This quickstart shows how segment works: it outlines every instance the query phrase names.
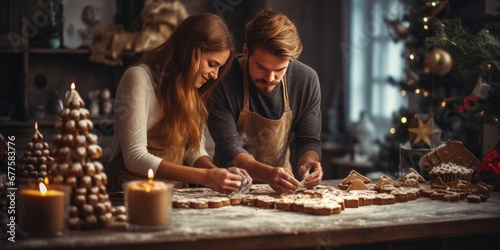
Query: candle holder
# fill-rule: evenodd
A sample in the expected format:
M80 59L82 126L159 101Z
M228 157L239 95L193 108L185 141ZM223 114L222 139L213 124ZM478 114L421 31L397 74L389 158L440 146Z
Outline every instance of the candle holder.
M56 184L46 185L42 183L31 183L19 187L19 193L18 197L19 203L18 210L19 218L19 222L21 233L24 237L48 237L63 236L67 230L67 219L71 190L69 186Z
M127 182L123 184L124 198L127 214L127 221L126 226L128 231L156 231L168 229L172 207L172 198L173 184L165 182L149 179L151 180L136 180Z

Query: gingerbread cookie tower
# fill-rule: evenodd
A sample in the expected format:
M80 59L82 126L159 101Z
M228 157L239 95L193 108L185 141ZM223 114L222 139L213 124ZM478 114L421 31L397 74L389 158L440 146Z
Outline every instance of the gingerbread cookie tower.
M19 169L22 183L29 183L31 179L40 182L46 177L48 177L49 167L54 160L54 158L50 156L49 146L47 142L44 141L43 135L39 132L38 127L35 121L35 130L32 136L31 141L27 145L27 150L24 155L20 160Z
M53 146L51 152L55 159L54 163L51 167L51 173L54 183L60 183L68 185L72 187L68 224L70 229L92 229L103 228L110 222L112 217L111 212L112 206L105 186L107 182L107 177L104 171L104 167L97 159L102 156L102 150L98 143L98 136L90 132L93 128L93 123L88 119L89 115L89 111L84 108L84 102L74 88L74 82L71 87L71 91L67 96L64 102L64 108L59 113L59 119L54 125L59 132L52 137Z

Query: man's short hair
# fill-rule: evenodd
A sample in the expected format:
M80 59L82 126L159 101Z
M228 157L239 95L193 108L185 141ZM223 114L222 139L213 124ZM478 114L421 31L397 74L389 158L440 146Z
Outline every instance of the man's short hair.
M246 24L246 45L251 55L254 52L255 48L260 48L271 54L285 58L291 62L297 59L301 53L303 48L297 29L293 22L288 19L285 15L279 12L266 8L257 13L258 14Z

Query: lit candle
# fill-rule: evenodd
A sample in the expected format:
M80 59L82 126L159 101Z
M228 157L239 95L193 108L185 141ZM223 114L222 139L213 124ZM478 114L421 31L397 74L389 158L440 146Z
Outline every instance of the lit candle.
M23 233L29 236L56 236L64 234L66 227L66 213L68 205L68 200L70 189L65 186L58 186L58 188L53 188L47 189L47 187L44 183L40 182L37 188L31 187L26 187L21 189L19 194L20 208L19 212L20 216L20 223Z
M37 142L42 142L43 140L43 135L39 132L38 127L38 125L36 121L35 122L34 126L35 130L34 133L32 137L32 141L36 143Z
M151 168L148 172L148 180L133 181L126 183L124 188L125 192L125 203L127 210L127 228L131 231L145 231L166 229L168 227L169 217L172 208L172 193L173 185L158 181L153 181L153 171Z
M67 95L64 102L64 106L67 107L76 109L80 108L84 106L84 102L77 91L76 92L76 87L74 81L71 85L71 90Z

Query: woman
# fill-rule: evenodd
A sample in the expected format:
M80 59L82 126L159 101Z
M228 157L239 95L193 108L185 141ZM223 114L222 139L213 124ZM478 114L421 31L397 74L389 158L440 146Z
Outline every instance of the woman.
M181 187L183 183L192 183L202 185L223 193L229 193L237 190L242 176L230 173L227 169L218 168L213 164L204 147L204 130L207 114L205 103L212 89L229 70L231 64L226 62L232 57L234 49L233 39L226 25L217 15L205 13L191 16L182 22L174 31L169 39L160 46L145 53L137 64L127 70L122 77L116 93L115 104L115 131L113 140L111 161L107 169L110 191L121 191L121 185L126 181L145 177L151 167L155 173L155 178L175 181L177 187Z

